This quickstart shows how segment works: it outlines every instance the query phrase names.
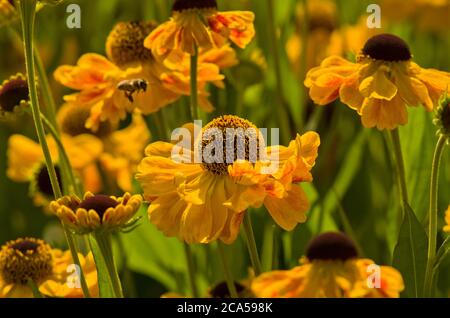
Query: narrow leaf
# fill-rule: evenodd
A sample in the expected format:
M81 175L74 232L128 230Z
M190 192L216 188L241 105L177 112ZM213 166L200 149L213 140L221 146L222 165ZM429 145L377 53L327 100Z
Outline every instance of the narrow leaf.
M428 240L426 232L417 218L411 207L407 206L406 211L400 230L397 244L394 250L393 261L393 265L402 274L405 285L404 296L407 297L421 297L423 292L423 288L425 272L427 261L427 250Z

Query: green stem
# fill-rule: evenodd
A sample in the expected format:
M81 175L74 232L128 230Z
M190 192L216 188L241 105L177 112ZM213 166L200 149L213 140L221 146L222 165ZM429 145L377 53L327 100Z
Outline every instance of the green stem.
M65 164L61 165L66 167L68 177L71 184L75 193L78 197L82 197L83 195L82 191L78 185L68 156L58 132L51 122L41 113L42 120L48 131L55 141L59 151L61 157L61 161Z
M429 218L429 229L428 252L426 274L425 273L424 293L425 297L432 297L433 275L433 269L436 255L437 227L438 205L438 185L440 164L443 152L447 139L445 136L441 135L437 143L434 154L431 173L430 189Z
M44 298L39 289L39 288L34 280L30 279L28 281L28 285L32 291L34 298Z
M192 252L190 245L184 242L184 249L186 257L187 267L188 271L188 275L191 287L192 294L194 298L199 298L199 294L196 282L195 275L195 270Z
M232 274L228 265L227 258L226 256L224 247L222 242L218 241L218 247L219 255L221 259L225 276L227 287L228 287L231 298L239 298L237 292L236 287Z
M259 276L262 272L262 268L257 248L253 230L250 216L248 212L246 212L244 218L243 224L249 253L252 264L255 274L255 276Z
M199 119L198 116L198 80L197 76L198 66L198 49L196 45L194 45L194 55L191 56L190 63L190 100L191 114L192 120L196 120Z
M401 145L399 133L398 128L390 131L393 147L398 181L400 190L401 200L402 213L403 213L402 217L404 217L406 213L406 208L409 204L409 199L407 189L406 176L404 162Z
M114 260L112 249L111 238L111 233L94 233L93 235L96 241L105 262L108 272L109 277L111 282L115 297L118 298L124 298L120 280Z
M162 109L158 111L155 116L156 121L161 131L162 138L164 138L167 142L169 139L169 131L164 114L163 109Z
M23 35L25 59L27 74L27 79L29 88L30 104L34 121L39 142L42 148L50 181L55 198L59 198L62 197L61 189L59 184L46 139L42 120L40 114L39 102L37 94L34 60L34 42L33 44L35 18L36 0L19 0L20 7Z
M35 48L34 53L36 65L36 69L38 76L39 80L39 84L41 88L42 95L45 106L46 104L47 115L50 121L58 134L59 134L58 126L56 120L56 108L54 99L52 94L47 75L44 65L39 53Z
M277 32L276 28L275 19L275 15L274 0L268 0L268 21L270 30L269 31L269 36L271 40L272 54L275 72L276 80L276 86L278 105L278 110L280 125L282 132L281 138L284 144L288 144L291 136L291 126L292 116L290 116L290 110L285 102L283 90L283 84L280 60L280 54L278 48Z
M301 72L300 79L301 83L303 83L306 78L308 63L309 28L308 0L301 0L302 5L303 9L303 20L301 26L301 34L302 48L300 66L300 74ZM301 126L296 128L299 130L304 126L304 121L308 100L307 89L302 85L302 99L301 103L302 107L300 109L300 117L299 121ZM323 109L321 108L315 107L315 109Z
M74 239L73 235L65 228L64 224L61 223L63 227L67 242L68 242L69 248L70 249L72 258L74 262L78 267L80 270L80 281L84 297L86 298L90 298L91 297L84 273L82 269Z

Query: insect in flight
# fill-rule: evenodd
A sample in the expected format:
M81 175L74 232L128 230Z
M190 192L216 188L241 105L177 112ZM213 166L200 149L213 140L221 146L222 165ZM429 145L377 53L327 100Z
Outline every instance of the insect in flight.
M130 80L124 80L118 83L117 88L125 93L125 95L130 102L133 103L134 101L133 94L141 91L146 92L148 84L148 82L144 79L132 79Z

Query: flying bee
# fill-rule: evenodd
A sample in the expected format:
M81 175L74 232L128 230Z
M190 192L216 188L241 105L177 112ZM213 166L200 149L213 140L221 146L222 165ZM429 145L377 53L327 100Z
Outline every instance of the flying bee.
M118 83L117 88L125 93L125 95L130 102L133 103L134 101L133 94L142 91L142 92L146 92L148 84L148 82L144 79L133 79L129 80L124 80Z

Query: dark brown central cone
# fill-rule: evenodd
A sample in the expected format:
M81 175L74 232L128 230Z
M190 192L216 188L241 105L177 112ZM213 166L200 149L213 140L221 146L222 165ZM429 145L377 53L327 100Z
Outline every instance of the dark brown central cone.
M203 128L203 133L202 148L204 152L202 167L216 175L226 175L228 172L228 166L238 159L253 160L258 158L250 158L252 153L258 157L262 149L260 149L260 142L263 143L263 138L260 136L259 131L256 126L249 121L233 115L224 115L213 120ZM223 157L221 162L205 162L205 148L209 146L213 146L222 147L223 151ZM209 129L218 129L222 135L222 140L215 140L216 136L208 136L208 131L213 131ZM243 152L245 158L238 158L239 152ZM233 145L233 149L228 149L230 146ZM214 153L217 148L214 147Z
M11 113L14 109L14 107L19 105L21 101L29 101L29 94L27 81L21 78L16 78L6 82L0 90L0 109Z
M67 109L61 117L61 128L64 133L73 136L77 136L83 134L90 134L102 138L109 136L113 132L114 128L112 124L108 121L102 121L99 125L98 130L94 132L86 127L85 124L90 116L91 107L87 107L79 105L67 107Z
M353 242L349 237L342 233L334 232L328 232L318 236L310 242L307 248L306 256L310 261L319 260L338 260L345 261L352 258L356 258L358 255L357 250Z
M47 169L46 165L42 165L42 166L38 171L36 177L36 184L38 189L37 190L42 193L48 196L49 197L53 197L54 195L49 175ZM62 180L60 170L58 166L55 166L55 170L58 182L61 186Z
M118 205L118 202L110 197L106 195L97 195L90 197L80 203L79 208L83 208L87 210L87 211L91 210L91 209L96 211L100 218L101 221L102 219L104 214L108 208L115 207Z
M378 60L389 61L393 62L396 61L406 61L411 59L411 53L409 48L407 44L404 40L397 36L390 34L381 34L372 37L366 42L362 51L364 55L367 55L374 59Z
M31 241L27 240L23 240L17 242L10 246L14 249L19 251L23 253L25 253L28 251L36 251L39 246L40 245L36 242Z
M108 57L115 63L121 67L124 67L130 64L135 63L146 62L152 59L152 52L144 46L144 39L156 28L157 24L152 21L135 21L133 22L118 22L108 36L106 47Z
M178 12L189 9L204 9L211 8L215 9L217 8L217 4L216 0L175 0L175 2L173 6L173 11L178 11Z
M218 284L210 291L211 298L231 298L226 282L222 282ZM234 282L235 287L238 294L242 293L245 289L246 288L242 285L236 282Z

